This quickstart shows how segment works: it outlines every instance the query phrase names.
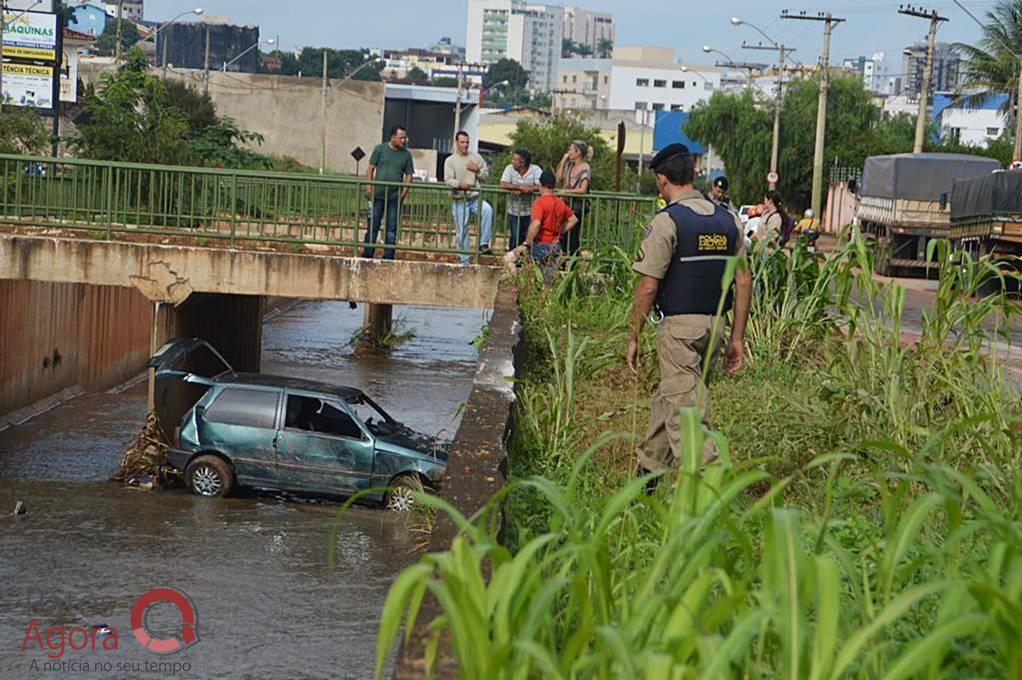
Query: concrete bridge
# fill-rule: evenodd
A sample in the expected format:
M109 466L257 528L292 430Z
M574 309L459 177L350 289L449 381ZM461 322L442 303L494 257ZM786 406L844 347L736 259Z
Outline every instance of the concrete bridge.
M349 177L158 166L0 155L0 283L33 282L136 289L153 304L149 351L154 351L170 337L185 335L209 339L238 370L259 371L262 312L265 298L331 299L365 303L365 325L371 334L389 332L392 305L491 308L503 273L499 258L480 253L478 215L468 224L471 246L468 251L456 249L450 190L443 184L413 184L397 215L396 261L360 257L368 210L363 181ZM653 199L613 194L591 194L582 232L582 247L588 250L633 243L654 210ZM495 207L493 251L506 250L506 191L484 186L480 194ZM458 257L470 257L472 266L458 266Z

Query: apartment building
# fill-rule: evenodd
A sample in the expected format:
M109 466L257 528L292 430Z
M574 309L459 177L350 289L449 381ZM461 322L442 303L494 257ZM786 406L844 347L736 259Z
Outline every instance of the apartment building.
M563 11L563 39L571 40L574 44L588 48L588 56L598 58L610 58L615 35L614 23L612 15L608 13L593 12L577 7L565 7Z
M521 64L530 74L530 88L537 91L551 91L556 87L562 44L565 8L517 0L469 0L467 18L466 62L491 65L503 58L513 59Z

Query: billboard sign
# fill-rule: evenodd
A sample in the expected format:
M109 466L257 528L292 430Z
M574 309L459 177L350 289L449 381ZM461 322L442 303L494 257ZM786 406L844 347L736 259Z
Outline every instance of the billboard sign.
M7 62L3 64L2 86L5 102L10 105L43 109L54 109L53 92L54 67L50 65L38 65Z
M31 12L22 14L8 13L4 17L3 46L3 57L17 59L55 62L59 40L57 15Z
M38 12L53 12L53 4L52 0L7 0L2 4L9 10L15 10L15 13L25 10L30 10Z

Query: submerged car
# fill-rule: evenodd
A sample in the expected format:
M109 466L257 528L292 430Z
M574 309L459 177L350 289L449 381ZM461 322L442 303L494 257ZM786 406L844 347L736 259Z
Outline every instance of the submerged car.
M394 511L408 511L414 506L413 492L439 488L447 463L446 445L441 440L415 432L398 422L359 389L272 375L235 372L217 351L203 340L196 338L168 342L149 362L158 384L169 379L206 389L175 426L169 457L171 465L182 472L188 488L200 496L225 496L238 486L349 496L367 490L369 500L381 501ZM203 349L216 359L206 365L221 363L224 370L193 372L177 367L196 349Z

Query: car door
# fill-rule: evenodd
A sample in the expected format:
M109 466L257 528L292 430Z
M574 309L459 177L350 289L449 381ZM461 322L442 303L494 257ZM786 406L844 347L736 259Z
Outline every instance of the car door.
M277 433L278 413L283 390L227 384L223 387L206 407L197 412L198 439L202 448L218 451L228 457L233 465L239 482L244 485L275 487L277 483L275 442Z
M340 400L333 396L288 391L285 396L286 402L283 427L278 433L276 458L278 484L283 488L326 493L353 493L367 484L372 472L373 439Z

